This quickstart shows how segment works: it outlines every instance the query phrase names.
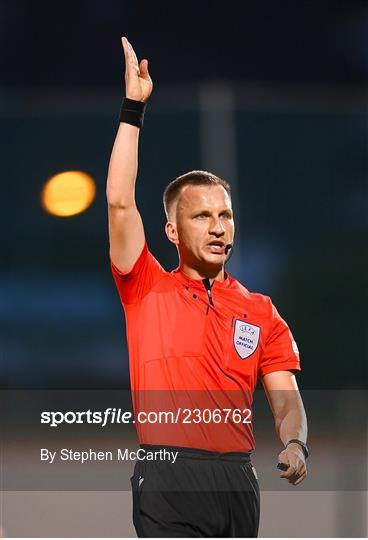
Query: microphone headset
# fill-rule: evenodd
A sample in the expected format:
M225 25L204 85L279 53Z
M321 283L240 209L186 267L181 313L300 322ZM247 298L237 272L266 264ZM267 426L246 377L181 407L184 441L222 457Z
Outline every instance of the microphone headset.
M228 255L226 262L228 262L233 252L233 243L228 243L230 244L226 244L225 249L225 255Z

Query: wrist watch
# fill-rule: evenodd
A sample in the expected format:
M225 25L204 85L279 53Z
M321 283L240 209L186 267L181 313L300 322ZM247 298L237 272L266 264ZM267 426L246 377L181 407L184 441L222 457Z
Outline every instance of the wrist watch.
M297 443L300 447L301 445L301 447L306 460L307 459L309 455L309 451L307 446L304 442L297 439L290 439L285 446L285 449L289 444L293 443Z

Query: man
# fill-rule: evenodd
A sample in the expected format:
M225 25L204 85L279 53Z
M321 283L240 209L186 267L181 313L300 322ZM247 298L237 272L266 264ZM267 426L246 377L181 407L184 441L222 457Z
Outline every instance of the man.
M260 376L275 418L276 430L285 448L278 457L283 469L281 476L295 486L306 478L307 436L306 418L294 375L300 368L298 350L289 329L268 297L250 292L225 272L224 265L230 255L234 239L234 227L230 188L227 182L206 171L192 171L170 182L164 193L164 204L167 217L166 235L178 250L180 266L171 273L165 271L150 252L146 243L142 220L135 203L135 184L137 173L138 141L145 105L153 89L146 58L139 63L131 44L124 38L126 97L122 106L120 124L110 159L107 184L111 266L126 316L131 384L135 416L163 411L172 422L136 422L138 434L143 451L177 451L175 463L162 460L137 462L132 480L133 498L133 517L138 536L165 537L257 536L259 517L259 488L249 456L254 447L251 419L252 394Z

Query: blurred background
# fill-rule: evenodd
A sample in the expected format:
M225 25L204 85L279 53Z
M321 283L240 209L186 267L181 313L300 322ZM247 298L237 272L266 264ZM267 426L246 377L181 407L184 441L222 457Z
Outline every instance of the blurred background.
M366 41L368 26L367 1L311 1L175 2L67 0L62 2L4 0L0 6L0 59L1 173L0 222L2 233L0 295L0 383L2 389L53 389L129 388L128 364L123 313L109 268L105 185L109 157L117 128L121 98L124 94L124 67L120 36L127 35L140 58L148 58L154 89L141 138L137 199L144 221L150 249L168 271L178 266L176 252L164 235L163 189L170 180L191 169L206 169L226 178L232 185L237 228L235 250L227 270L250 290L270 295L282 316L288 321L300 349L303 371L297 379L302 390L362 391L368 387L366 292L368 175L368 52ZM366 501L350 506L359 512L357 529L347 529L343 518L326 529L326 535L358 536L366 530ZM344 426L350 425L353 414L366 418L364 409L344 415ZM263 523L264 535L273 535L275 522ZM346 410L346 398L342 398L336 410ZM54 176L72 171L84 173L72 176ZM340 513L345 503L330 506Z
M367 2L230 2L225 6L215 2L192 2L79 1L54 2L16 0L1 3L1 112L2 180L1 213L2 243L1 268L1 381L11 386L119 385L127 382L127 356L122 312L109 269L105 190L107 166L117 126L120 101L124 91L124 68L120 36L126 33L140 57L149 58L154 87L141 140L137 196L151 250L168 270L177 267L176 251L166 240L161 196L166 183L180 174L195 168L209 169L233 183L237 225L236 249L229 270L251 290L269 294L294 332L305 368L300 378L302 387L318 388L363 387L367 386L365 285L366 262L368 142L367 103L368 56L365 38L368 24ZM40 194L49 177L72 169L90 174L97 189L94 201L84 212L70 217L56 217L42 210Z

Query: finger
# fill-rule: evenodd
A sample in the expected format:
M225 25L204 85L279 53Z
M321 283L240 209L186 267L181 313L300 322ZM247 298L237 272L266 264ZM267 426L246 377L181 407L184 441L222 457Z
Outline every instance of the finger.
M307 474L306 468L305 467L301 467L301 468L296 470L294 474L288 479L289 482L295 485L296 483L301 477L306 478Z
M289 465L290 469L292 469L300 474L304 472L305 466L305 462L294 455L291 455L288 460L286 460ZM289 470L288 469L287 473L291 471Z
M124 35L121 39L124 55L126 63L128 62L129 55L128 50L128 42L126 37Z
M126 69L126 76L130 76L128 75L132 73L133 70L134 74L137 70L134 59L131 52L130 45L126 37L125 36L121 38L121 39L123 46L125 59Z
M140 70L140 74L143 76L148 75L148 60L146 59L142 59L139 66Z
M306 476L307 476L306 474L302 474L294 483L295 486L300 484L304 479L305 481Z
M280 478L284 478L288 479L293 476L297 472L295 467L289 466L288 470L280 474Z
M133 47L131 45L131 49L133 56L133 57L137 66L139 66L139 62L138 61L137 56Z
M141 61L140 66L140 71L139 76L145 80L151 82L152 82L151 79L148 69L148 61L149 60L145 59Z
M304 467L302 469L298 471L300 477L301 476L307 477L308 474L307 469L308 468Z
M288 482L294 485L297 480L299 479L301 475L299 473L295 472L288 480Z
M130 61L131 68L134 73L135 74L139 76L140 74L139 66L138 62L137 57L131 44L128 42L129 49Z
M290 462L288 456L285 451L284 451L280 453L278 457L278 462L281 463L285 464L289 466L290 464Z
M132 51L132 48L129 42L127 40L127 53L126 76L128 77L133 76L133 77L138 75L139 77L139 67L137 63L136 58Z
M137 67L139 66L138 60L135 52L130 42L128 42L131 55L134 62Z

